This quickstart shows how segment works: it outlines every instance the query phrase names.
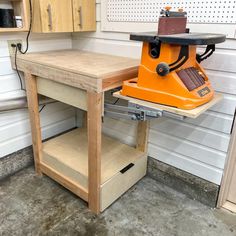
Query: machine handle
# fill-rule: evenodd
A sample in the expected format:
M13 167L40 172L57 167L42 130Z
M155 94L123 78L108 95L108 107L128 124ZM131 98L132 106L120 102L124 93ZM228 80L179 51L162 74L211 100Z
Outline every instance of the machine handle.
M49 4L47 8L48 16L48 26L50 31L52 31L52 11L51 4Z
M189 58L189 46L187 45L182 45L180 51L178 58L176 61L168 65L167 63L163 62L159 63L156 68L156 70L157 74L161 76L165 76L171 72L179 68L186 63Z
M79 17L79 21L78 26L79 24L80 28L83 28L83 22L82 11L82 7L80 6L78 10Z
M161 76L165 76L170 73L170 68L168 64L164 62L162 62L158 64L156 68L156 70L157 74Z
M198 63L202 63L201 62L209 57L214 53L215 49L215 45L208 45L204 53L200 55L198 54L196 55L196 59Z

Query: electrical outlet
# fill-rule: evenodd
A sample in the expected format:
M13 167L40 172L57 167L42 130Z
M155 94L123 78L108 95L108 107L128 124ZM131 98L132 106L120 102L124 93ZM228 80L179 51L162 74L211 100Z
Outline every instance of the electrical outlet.
M22 45L22 40L21 39L17 39L15 40L8 40L7 43L8 41L8 46L9 54L11 55L15 53L16 48L15 48L10 45L15 44L21 43Z

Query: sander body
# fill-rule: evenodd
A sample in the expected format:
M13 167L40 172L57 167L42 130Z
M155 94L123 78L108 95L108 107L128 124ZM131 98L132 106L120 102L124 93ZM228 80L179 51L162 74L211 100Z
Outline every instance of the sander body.
M170 12L170 8L165 11L163 11L159 21L159 25L158 29L160 33L153 32L137 34L132 34L129 39L143 42L141 62L139 67L138 78L131 79L123 82L121 94L127 96L155 103L176 107L182 109L193 109L210 101L215 94L208 77L200 63L212 55L215 50L215 44L225 42L226 36L221 34L191 33L186 28L186 13L181 10L177 12ZM197 45L207 45L204 54L197 54ZM181 27L179 24L171 26L171 23L174 22L174 18L181 22Z

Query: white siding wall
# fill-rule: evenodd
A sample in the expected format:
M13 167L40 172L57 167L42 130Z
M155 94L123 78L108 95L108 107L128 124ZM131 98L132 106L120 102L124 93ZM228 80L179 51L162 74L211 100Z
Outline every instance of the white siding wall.
M180 121L164 118L152 121L149 139L149 155L154 158L217 184L220 184L230 137L230 133L236 102L236 40L229 40L225 43L217 46L218 48L214 56L207 60L204 65L216 91L223 93L224 97L223 101L195 120L189 118L185 121ZM100 1L97 1L97 32L93 33L73 34L73 48L131 57L139 58L141 54L141 44L137 42L133 42L129 41L129 34L125 33L105 32L100 31L101 26L100 15L101 10ZM129 144L134 144L135 129L136 123L127 121L109 119L105 119L104 130L107 133L120 139Z
M0 158L6 155L31 145L31 138L28 111L26 110L19 110L0 113ZM0 34L0 99L1 99L19 96L24 92L20 90L20 85L19 80L15 72L11 67L8 49L7 40L22 39L24 43L25 34L21 33L17 34ZM43 134L43 138L47 138L58 133L62 132L75 126L75 110L73 108L61 103L54 103L46 106L41 114L41 121ZM61 49L67 49L72 47L71 34L63 34L47 35L33 34L30 39L30 52Z

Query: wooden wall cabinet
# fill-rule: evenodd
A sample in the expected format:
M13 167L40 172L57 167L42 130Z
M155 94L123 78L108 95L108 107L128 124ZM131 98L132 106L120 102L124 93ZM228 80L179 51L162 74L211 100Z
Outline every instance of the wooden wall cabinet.
M22 18L22 27L20 28L0 28L0 33L4 32L16 32L27 31L29 27L28 16L28 12L29 4L28 0L9 0L9 3L11 3L14 10L15 17L16 16L21 16ZM1 0L0 1L1 3Z
M72 0L73 4L73 22L74 30L75 32L84 31L95 31L96 29L96 1L94 0Z
M33 0L33 18L32 31L35 32L49 33L52 32L68 32L91 31L96 31L96 4L95 0Z

